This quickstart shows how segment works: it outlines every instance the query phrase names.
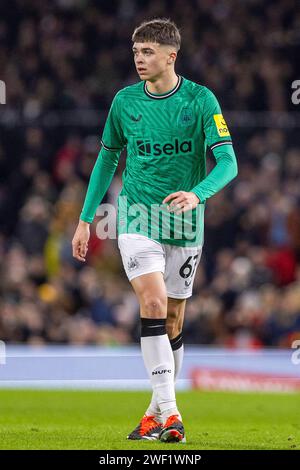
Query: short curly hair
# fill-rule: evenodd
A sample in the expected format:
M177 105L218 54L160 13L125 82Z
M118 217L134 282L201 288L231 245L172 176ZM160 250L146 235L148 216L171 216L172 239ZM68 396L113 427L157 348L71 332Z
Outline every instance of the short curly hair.
M134 31L132 37L132 41L141 43L146 42L152 42L157 43L163 45L170 45L176 48L177 52L180 48L181 42L181 36L176 24L169 19L165 18L157 18L149 21L145 21L138 26Z

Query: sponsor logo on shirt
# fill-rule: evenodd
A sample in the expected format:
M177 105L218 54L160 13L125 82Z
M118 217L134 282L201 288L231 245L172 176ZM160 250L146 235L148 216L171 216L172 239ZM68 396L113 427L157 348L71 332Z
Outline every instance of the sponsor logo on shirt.
M230 136L230 134L225 120L222 114L214 114L213 116L216 126L219 136L223 137L228 136Z
M150 139L140 139L136 140L137 151L140 156L151 156L170 155L170 156L182 154L190 154L193 150L193 140L189 139L181 141L177 138L172 142L165 142L161 143L157 142L154 142Z
M140 113L136 118L135 116L131 114L130 116L131 120L135 122L139 122L142 118L142 116Z

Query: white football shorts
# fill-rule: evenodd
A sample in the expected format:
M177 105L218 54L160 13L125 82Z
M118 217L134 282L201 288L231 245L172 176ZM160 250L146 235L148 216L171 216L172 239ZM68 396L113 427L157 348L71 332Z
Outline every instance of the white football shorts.
M167 244L162 244L143 235L135 234L121 234L118 238L118 246L121 254L123 265L129 281L141 275L156 272L162 272L164 277L168 297L178 299L183 299L191 297L196 270L201 258L202 250L202 246L187 247L183 247Z

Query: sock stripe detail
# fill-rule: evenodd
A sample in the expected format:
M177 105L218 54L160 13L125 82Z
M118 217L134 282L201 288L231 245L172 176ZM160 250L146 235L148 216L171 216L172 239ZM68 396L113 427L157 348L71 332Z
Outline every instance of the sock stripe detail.
M171 347L173 351L174 351L180 348L183 344L183 340L182 331L178 336L170 340Z
M141 337L158 336L167 334L166 333L166 319L157 319L141 318Z

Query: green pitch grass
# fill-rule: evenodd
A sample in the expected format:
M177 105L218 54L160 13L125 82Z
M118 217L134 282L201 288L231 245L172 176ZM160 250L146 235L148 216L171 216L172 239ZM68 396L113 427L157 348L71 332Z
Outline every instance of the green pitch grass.
M188 444L166 444L159 442L127 441L126 436L137 424L148 403L150 394L143 392L62 391L0 390L0 449L120 449L161 449L300 449L300 395L233 393L208 393L193 391L178 393L178 404L184 419Z

